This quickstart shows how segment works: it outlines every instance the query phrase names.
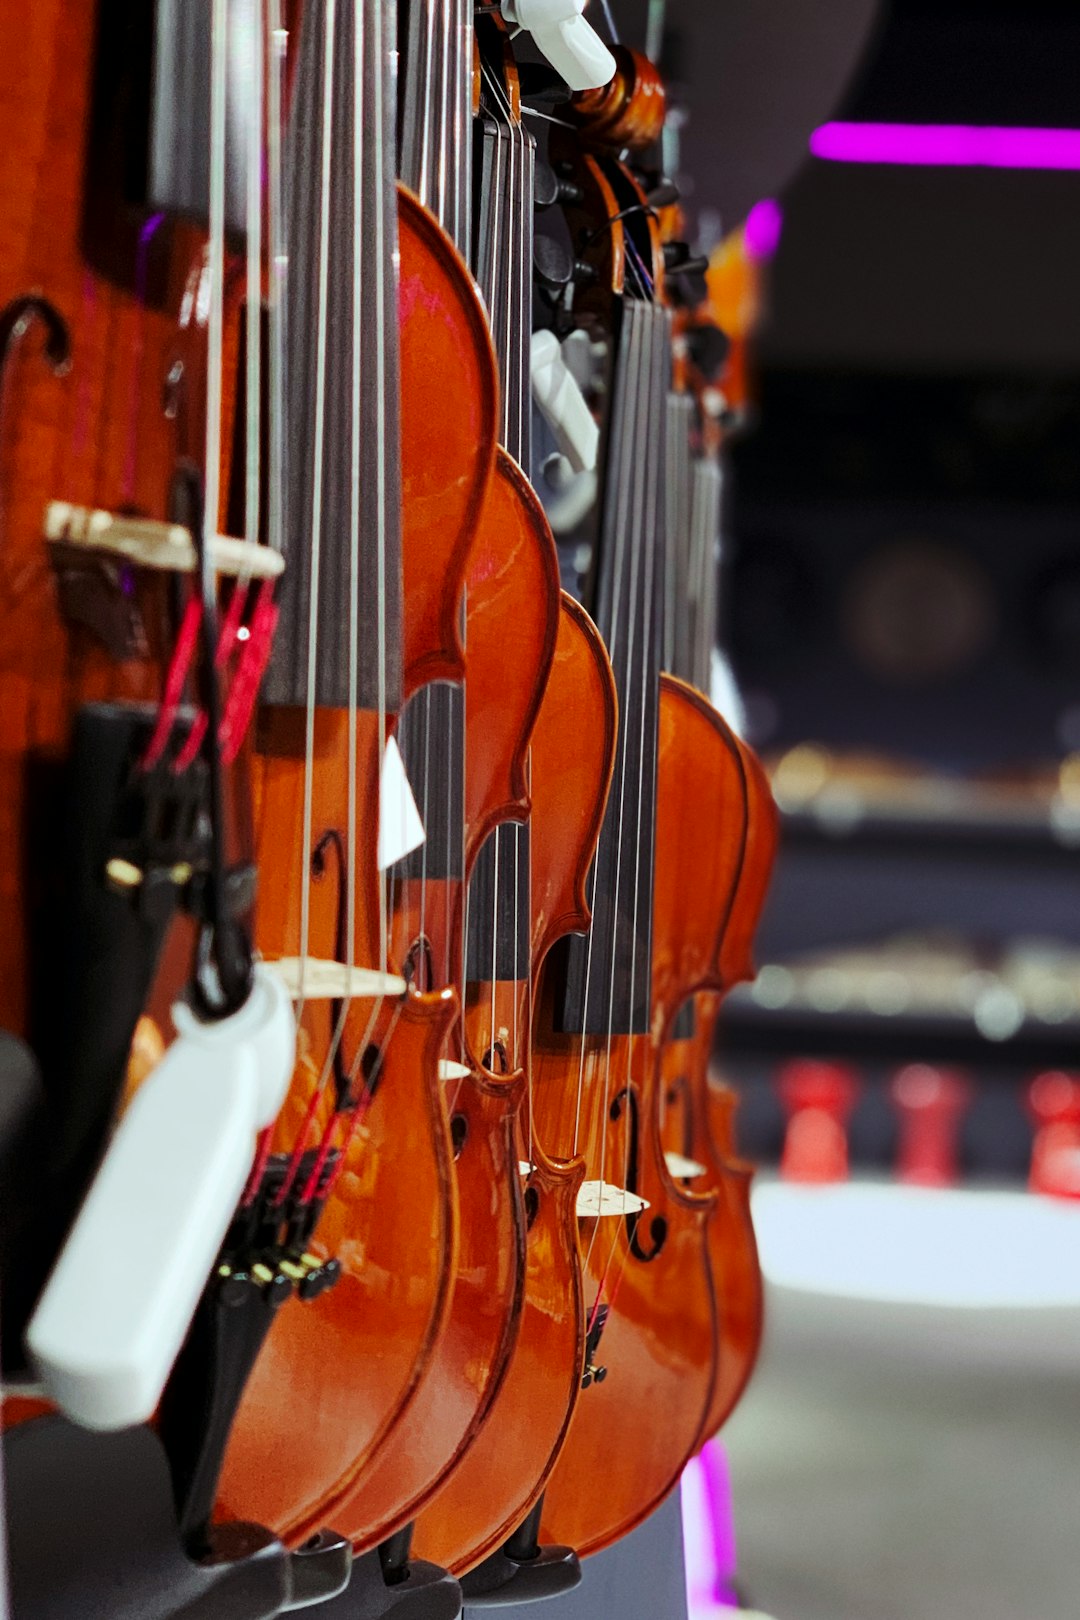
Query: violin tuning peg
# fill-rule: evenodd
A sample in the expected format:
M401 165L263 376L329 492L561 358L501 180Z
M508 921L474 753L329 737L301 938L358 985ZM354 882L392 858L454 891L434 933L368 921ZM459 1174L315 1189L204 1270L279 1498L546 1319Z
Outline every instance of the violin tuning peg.
M573 92L601 88L610 82L616 71L615 58L583 14L586 0L502 0L501 12L509 24L530 33L537 47Z
M581 390L566 362L558 339L552 331L539 331L533 334L531 342L531 377L533 397L552 430L558 447L576 473L592 471L596 465L600 431L589 410Z
M691 276L704 274L708 268L709 262L707 257L692 254L688 244L680 241L664 242L663 253L665 267L668 272Z
M549 291L560 292L575 279L575 263L570 250L554 237L537 232L533 244L533 262L534 272L540 284Z
M710 381L718 378L727 362L731 347L730 339L721 328L710 322L693 328L686 334L691 361L701 376Z
M577 204L582 202L584 194L581 188L569 180L561 178L547 162L538 158L535 164L533 200L535 208L539 211L555 205Z
M567 103L571 98L572 92L564 79L546 63L522 62L517 65L521 99L526 105L553 108Z
M674 181L665 179L661 181L647 193L647 202L651 208L658 211L673 206L679 202L681 193L679 187Z

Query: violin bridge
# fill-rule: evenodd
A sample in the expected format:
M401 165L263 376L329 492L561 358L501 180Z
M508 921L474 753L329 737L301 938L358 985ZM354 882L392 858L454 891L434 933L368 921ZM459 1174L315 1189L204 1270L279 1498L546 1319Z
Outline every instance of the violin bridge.
M312 958L287 957L266 963L283 982L293 999L317 1000L372 999L403 996L407 990L406 981L397 975L327 960Z
M78 549L92 555L122 560L153 570L193 573L196 567L196 551L192 535L184 525L112 512L56 500L47 503L44 519L44 535L50 544ZM224 575L266 579L277 578L284 569L284 558L274 549L219 534L210 540L210 554L215 570Z
M682 1180L689 1180L699 1178L706 1173L706 1167L701 1163L674 1151L667 1151L664 1156L667 1169L673 1179Z
M587 1180L582 1183L577 1196L576 1211L578 1218L624 1217L639 1213L649 1207L648 1201L624 1188L599 1180Z

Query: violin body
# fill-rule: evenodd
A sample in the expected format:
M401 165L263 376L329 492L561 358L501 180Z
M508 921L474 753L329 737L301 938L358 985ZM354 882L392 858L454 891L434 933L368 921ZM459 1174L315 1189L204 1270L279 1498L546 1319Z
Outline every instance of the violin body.
M741 761L727 731L702 697L670 676L661 679L654 880L652 1025L649 1034L585 1039L582 1096L590 1133L584 1150L589 1172L648 1200L640 1214L582 1223L586 1303L591 1315L585 1374L588 1385L578 1396L568 1436L548 1485L542 1522L545 1538L593 1553L639 1524L675 1484L705 1420L716 1373L718 1325L707 1234L717 1198L676 1186L666 1168L659 1130L662 1038L683 999L713 975L718 926L741 864L745 829L745 796ZM573 1140L574 1120L563 1099L561 1118L552 1119L544 1140ZM556 1086L545 1092L542 1068L535 1085L540 1107L557 1107ZM562 1055L562 1065L582 1061L580 1036ZM686 783L693 782L693 815L687 815Z
M584 1307L577 1240L576 1197L586 1170L583 1160L557 1161L548 1157L534 1119L531 1087L515 1139L517 1155L530 1170L524 1182L526 1257L523 1306L513 1357L481 1431L421 1514L414 1533L415 1553L460 1573L475 1566L504 1542L539 1499L563 1438L579 1381L584 1339ZM616 704L612 674L601 639L582 608L564 593L556 654L532 740L531 893L531 954L538 972L557 938L588 927L587 876L606 802L614 756ZM503 983L471 985L465 1016L487 1031L492 994L514 992ZM513 1018L514 1010L503 1005L496 1017ZM524 1023L531 1009L526 1004L517 1012Z
M439 1067L457 1004L453 990L442 987L378 1009L356 999L341 1044L350 1065L364 1036L384 1054L378 1091L348 1146L349 1160L319 1221L313 1252L338 1258L343 1276L336 1288L278 1313L247 1386L225 1458L218 1503L222 1516L257 1519L297 1544L319 1530L356 1488L370 1459L402 1419L438 1349L452 1299L458 1225L452 1144ZM426 680L456 678L465 671L457 611L474 532L487 495L495 453L495 377L486 321L467 272L437 225L404 189L398 189L401 426L404 691L414 697ZM271 710L262 731L260 843L266 853L256 940L268 956L295 954L300 934L299 895L315 852L298 849L305 762L300 712ZM300 1047L311 1055L298 1069L275 1139L287 1150L306 1125L325 1126L331 1101L316 1097L331 1035L328 1004L309 1002L302 1013ZM347 713L319 711L314 779L316 847L330 831L342 841L348 816ZM379 741L377 717L357 716L359 848L373 852L377 822ZM344 870L311 886L311 950L334 961ZM354 961L380 961L378 878L369 859L355 897ZM434 378L440 378L440 406L430 398Z
M750 1204L752 1167L737 1157L734 1141L734 1115L738 1100L730 1088L718 1086L707 1078L714 1034L722 1003L721 993L705 991L693 997L694 1029L690 1036L666 1043L663 1054L664 1113L663 1138L665 1147L702 1167L689 1186L717 1192L718 1206L709 1228L710 1259L719 1307L720 1338L715 1382L702 1432L702 1441L717 1433L746 1387L759 1351L763 1321L763 1292Z
M716 1434L741 1397L757 1359L763 1324L763 1288L750 1207L752 1167L737 1156L734 1123L737 1099L732 1089L709 1082L709 1064L724 993L736 983L753 977L752 944L775 858L778 830L776 807L764 771L752 750L735 738L743 762L746 796L746 835L737 881L717 944L716 972L724 990L698 992L693 998L694 1028L687 1037L667 1041L662 1058L664 1076L663 1131L665 1146L704 1167L692 1185L717 1193L718 1207L710 1226L710 1256L721 1313L717 1373L701 1440Z
M459 1241L448 1315L418 1395L353 1489L333 1502L332 1523L360 1549L377 1544L413 1518L425 1498L476 1438L504 1375L518 1330L525 1263L525 1221L518 1168L516 1120L525 1080L517 1060L509 1072L498 1072L491 1059L493 1041L477 1049L451 1041L446 1052L467 1071L444 1083L453 1141ZM464 890L482 840L501 819L520 818L529 806L527 751L555 652L559 595L556 550L539 502L517 464L500 448L470 557L466 592L465 775L465 882L435 882L435 898L424 892L431 879L400 885L394 923L396 939L414 942L424 934L430 944L430 960L444 965L449 984L461 983ZM440 933L440 917L451 919L447 934ZM506 625L514 625L513 643L507 646Z

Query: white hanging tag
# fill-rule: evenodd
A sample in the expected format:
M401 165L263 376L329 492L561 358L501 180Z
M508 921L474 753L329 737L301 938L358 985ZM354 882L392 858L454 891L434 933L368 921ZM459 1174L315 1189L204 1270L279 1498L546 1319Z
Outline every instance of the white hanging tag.
M445 1081L467 1079L471 1073L469 1067L452 1060L440 1059L438 1066L439 1078Z
M183 1001L172 1005L171 1014L180 1042L208 1051L234 1052L242 1041L251 1048L256 1064L258 1092L256 1103L256 1125L259 1130L273 1123L283 1104L296 1064L296 1027L289 991L271 965L257 961L254 970L252 988L246 1002L234 1015L214 1022L202 1022Z
M706 1173L706 1166L683 1155L673 1151L667 1151L664 1156L667 1169L673 1178L686 1180L698 1178Z
M34 1365L50 1397L71 1420L94 1429L113 1430L148 1420L155 1410L250 1173L257 1131L276 1116L295 1063L295 1029L287 996L265 966L258 965L254 992L238 1013L212 1024L200 1025L188 1008L173 1009L180 1035L138 1091L119 1124L30 1323L26 1341Z
M574 473L591 472L596 466L600 431L589 409L579 385L566 364L559 341L554 332L541 330L532 334L530 349L530 369L532 392L537 406L549 424L558 446Z
M288 957L265 964L280 980L291 998L315 1001L393 997L404 995L407 985L402 977L380 971L317 958Z
M611 52L583 16L586 0L502 0L503 17L511 24L531 33L537 47L568 86L575 91L599 88L609 83L616 70L616 62Z
M383 756L380 786L380 810L377 854L378 870L383 871L420 846L425 840L426 834L396 741L392 736L387 741Z
M598 1180L585 1180L577 1194L576 1211L578 1218L600 1218L635 1214L649 1207L647 1201L623 1188Z

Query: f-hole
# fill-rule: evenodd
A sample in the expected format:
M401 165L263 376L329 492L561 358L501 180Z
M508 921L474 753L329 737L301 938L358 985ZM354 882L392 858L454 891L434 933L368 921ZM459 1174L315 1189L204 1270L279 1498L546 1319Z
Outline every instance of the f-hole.
M434 964L431 943L426 935L422 935L412 943L405 960L403 975L411 988L421 992L431 990L435 984Z
M640 1123L638 1098L634 1087L630 1084L617 1094L610 1107L610 1117L614 1123L621 1120L625 1104L629 1114L628 1128L630 1135L629 1152L627 1158L627 1192L637 1195L640 1182ZM649 1233L651 1245L648 1249L641 1243L639 1235L643 1211L638 1211L624 1216L631 1253L643 1263L649 1263L656 1259L666 1243L668 1224L664 1215L654 1215L649 1222Z
M680 1107L680 1126L682 1142L681 1151L684 1158L692 1158L693 1132L688 1081L686 1075L680 1075L670 1083L667 1089L665 1099L667 1106L671 1108Z
M524 1190L524 1207L526 1222L526 1231L530 1231L536 1219L539 1209L540 1197L538 1189L530 1183Z
M345 852L341 835L336 829L327 829L319 839L312 853L310 865L312 877L318 881L327 874L328 856L333 855L337 880L335 935L335 961L342 962L346 961L347 945L347 912ZM343 1040L338 1039L335 1044L332 1065L337 1107L341 1109L346 1106L349 1090L349 1083L343 1049ZM332 1031L337 1032L343 1004L340 999L331 1002Z
M482 1066L490 1072L505 1075L509 1073L509 1061L504 1043L499 1039L483 1053Z

